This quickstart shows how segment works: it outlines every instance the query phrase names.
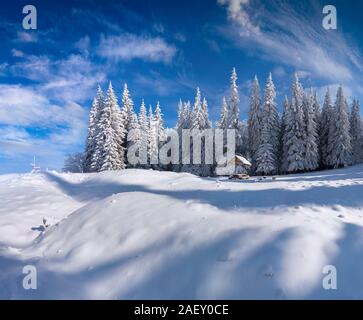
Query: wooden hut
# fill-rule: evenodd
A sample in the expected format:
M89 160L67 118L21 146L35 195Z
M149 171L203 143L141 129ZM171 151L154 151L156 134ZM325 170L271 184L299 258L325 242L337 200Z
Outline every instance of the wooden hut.
M234 165L235 169L234 170L234 174L232 174L230 178L233 179L247 179L249 178L248 174L252 165L247 159L240 155L236 154L233 158L229 160L228 164L230 165Z

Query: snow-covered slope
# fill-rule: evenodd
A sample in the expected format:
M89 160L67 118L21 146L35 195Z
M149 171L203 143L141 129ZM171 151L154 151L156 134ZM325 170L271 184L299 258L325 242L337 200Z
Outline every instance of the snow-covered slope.
M0 178L0 298L15 298L154 299L162 298L171 299L243 299L260 298L264 299L305 298L363 298L363 195L363 166L309 174L280 177L276 180L233 182L222 179L203 179L187 174L138 170L92 174L61 174L5 175ZM31 264L36 266L38 273L38 290L24 290L22 286L22 266ZM338 289L327 291L322 288L323 268L327 265L334 265L337 269ZM52 225L44 231L42 221L44 217Z

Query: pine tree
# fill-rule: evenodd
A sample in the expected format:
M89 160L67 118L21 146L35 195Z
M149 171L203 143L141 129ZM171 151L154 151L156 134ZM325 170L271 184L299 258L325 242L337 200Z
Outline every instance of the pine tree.
M328 141L328 147L329 147L327 160L328 166L334 168L345 167L351 164L351 154L352 150L351 143L350 130L349 115L347 103L341 85L338 89L334 110L330 124L330 127Z
M161 110L160 103L158 100L155 111L155 122L156 128L159 144L159 149L166 140L166 135L164 125L163 115Z
M289 117L290 107L290 103L287 96L285 95L283 106L283 111L281 120L280 141L280 163L279 161L280 170L278 170L282 173L287 172L287 166L286 168L287 161L285 158L287 154L287 144L285 140L285 138L287 138L286 132L287 124L287 120Z
M320 105L317 98L317 95L316 90L313 94L313 108L315 115L315 120L318 134L318 138L320 135L320 130L321 112ZM319 140L318 143L319 145Z
M184 104L180 98L178 105L178 118L177 123L175 128L177 131L179 138L179 159L180 163L172 166L174 171L178 172L181 171L182 165L181 166L182 152L182 131L184 128L187 120L186 118L188 117L187 112L187 107L185 102Z
M180 98L178 105L178 115L177 122L175 127L177 130L181 130L179 129L182 128L184 120L184 108L182 100Z
M228 119L228 129L238 129L239 120L240 112L239 106L240 100L238 90L237 82L238 78L237 75L236 70L237 69L233 68L231 78L231 94L229 102Z
M140 146L139 150L140 154L148 154L148 145L149 131L149 127L147 113L146 107L143 99L140 107L139 122L139 146ZM142 167L148 167L147 163L143 164L142 163Z
M148 156L151 167L156 168L158 164L158 141L157 130L154 116L152 107L150 104L149 111L149 122L148 143Z
M197 87L195 100L193 109L190 113L190 103L188 102L184 108L185 112L184 119L185 117L184 125L183 129L191 129L203 131L203 130L211 128L211 124L209 120L208 113L208 105L206 99L202 99L200 89ZM205 165L205 148L206 146L204 137L202 137L201 152L201 156L202 164L196 164L194 163L190 165L184 164L181 168L182 171L191 173L202 176L206 176L211 175L212 171L212 165ZM195 161L195 157L193 154L193 141L191 141L190 146L190 153L192 156L193 162ZM189 117L189 121L187 120ZM182 143L181 146L182 149Z
M123 142L123 146L125 150L125 154L126 153L128 148L132 142L133 141L128 141L127 137L130 131L133 130L137 130L138 123L136 114L134 110L134 104L130 95L127 84L125 82L124 86L122 98L121 116L123 124L123 126L125 130L125 138Z
M252 87L252 92L250 100L249 116L248 121L248 145L249 155L252 161L253 171L255 171L256 167L256 160L257 156L256 153L259 148L260 144L261 133L262 127L261 120L262 122L262 112L260 92L260 88L257 76L255 76Z
M285 130L283 140L285 145L284 148L285 150L283 167L286 168L286 172L290 173L301 172L305 170L305 163L304 159L305 153L305 122L303 108L303 99L304 91L297 74L295 74L292 89L292 99L285 115Z
M257 165L256 169L256 173L262 175L273 175L276 170L276 159L273 146L271 142L270 132L269 128L268 117L264 117L262 127L259 147L256 153L256 161Z
M265 138L270 140L266 141L259 141L259 149L263 143L266 147L267 142L272 148L272 152L273 154L271 158L275 159L274 170L270 170L270 174L277 172L278 164L277 160L279 151L279 143L280 127L279 118L278 114L275 100L276 96L275 88L273 82L271 73L270 73L267 80L264 97L264 101L262 117L262 124L265 128L263 129L268 132ZM258 168L259 166L258 159L256 159L256 164ZM258 157L260 160L264 158Z
M89 123L86 144L86 149L84 155L84 163L83 165L86 172L93 172L97 170L97 165L99 153L97 149L96 139L99 119L100 118L100 114L103 108L105 103L102 90L99 85L96 97L94 98L92 106L89 117Z
M333 113L333 106L331 101L330 90L331 89L327 88L326 92L323 106L320 118L319 129L319 143L320 163L322 168L327 168L328 164L327 160L329 156L329 150L332 150L329 146L329 139L331 124Z
M235 130L236 136L236 148L237 152L240 152L242 142L240 132L240 112L239 105L240 101L237 83L238 78L235 67L233 68L230 82L231 86L231 94L228 105L228 119L226 125L226 129L230 129Z
M247 121L240 121L239 128L240 143L240 147L239 151L241 155L247 156L249 152L249 144L248 129L248 125Z
M314 109L315 105L314 97L311 93L310 95L304 95L303 104L306 125L305 126L306 133L305 138L306 138L305 143L305 171L311 171L316 170L319 166L319 158L318 141L318 137L316 117L316 110Z
M100 155L97 167L99 171L116 170L120 170L125 168L124 155L124 150L122 143L125 137L125 132L116 96L113 90L112 84L110 82L107 94L105 105L100 115L100 119L98 127L98 134L96 138L97 142L97 147L100 151Z
M205 124L205 129L208 129L212 127L212 125L209 119L208 104L206 99L204 96L202 103L202 108Z
M362 162L362 150L361 145L362 129L361 125L360 108L359 102L356 98L353 101L351 113L350 118L350 130L352 142L352 159L353 164L357 164Z
M217 126L220 129L225 129L227 128L228 112L228 105L225 97L223 97L222 102L221 112L220 115L220 119Z
M183 124L182 129L191 129L192 127L192 114L191 105L190 101L187 101L184 106L183 117Z
M155 128L158 144L158 150L160 150L165 143L167 139L166 130L165 132L163 116L160 105L160 102L158 101L156 106L155 113ZM158 167L160 169L166 170L167 166L162 166L160 163Z
M202 107L201 93L199 88L197 88L194 106L192 113L192 129L197 129L202 130L207 127L206 120Z

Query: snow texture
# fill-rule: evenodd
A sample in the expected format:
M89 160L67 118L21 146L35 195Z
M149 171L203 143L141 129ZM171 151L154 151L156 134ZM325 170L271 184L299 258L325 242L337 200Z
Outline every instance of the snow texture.
M265 179L254 179L244 182L235 182L224 179L202 178L185 173L157 172L152 170L130 169L120 171L80 174L51 173L0 176L0 298L5 299L182 299L309 299L363 298L363 279L361 268L363 261L363 165L343 169ZM22 268L26 265L37 266L38 290L24 290L22 286ZM337 269L338 290L323 290L323 267L327 265L334 265Z

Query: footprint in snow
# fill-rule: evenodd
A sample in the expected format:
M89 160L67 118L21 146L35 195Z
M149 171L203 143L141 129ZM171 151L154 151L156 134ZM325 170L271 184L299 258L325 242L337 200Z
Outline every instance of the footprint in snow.
M345 210L344 209L342 206L338 205L334 205L332 208L332 210L340 212L339 211Z

